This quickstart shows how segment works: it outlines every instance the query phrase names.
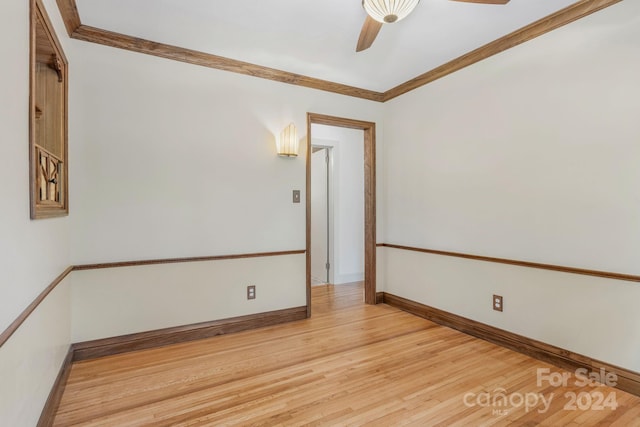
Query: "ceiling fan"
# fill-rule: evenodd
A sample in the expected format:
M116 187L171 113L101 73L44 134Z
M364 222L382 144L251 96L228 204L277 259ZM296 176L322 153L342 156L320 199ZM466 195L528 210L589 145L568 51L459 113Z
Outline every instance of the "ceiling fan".
M356 53L367 49L371 46L378 34L383 24L398 22L411 13L420 0L362 0L363 9L368 13L364 23L357 44ZM495 4L504 5L511 0L452 0L454 1L485 4Z

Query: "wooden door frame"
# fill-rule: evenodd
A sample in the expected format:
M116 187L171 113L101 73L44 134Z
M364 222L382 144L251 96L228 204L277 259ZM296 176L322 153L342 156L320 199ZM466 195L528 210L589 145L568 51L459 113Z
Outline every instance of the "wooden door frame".
M307 303L307 317L311 317L311 130L312 124L318 124L362 130L364 131L364 234L365 258L364 267L365 283L364 287L365 293L365 304L376 304L376 155L375 150L376 140L375 123L307 112L306 197L306 281Z

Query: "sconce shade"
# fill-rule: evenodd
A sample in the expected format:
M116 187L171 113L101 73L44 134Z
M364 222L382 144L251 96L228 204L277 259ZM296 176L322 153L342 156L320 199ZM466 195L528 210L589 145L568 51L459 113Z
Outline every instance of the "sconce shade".
M393 23L401 20L411 13L419 2L419 0L363 0L363 6L368 15L375 20L382 23Z
M277 143L277 151L279 156L288 157L298 157L298 152L299 144L297 136L297 132L294 124L292 122L283 130Z

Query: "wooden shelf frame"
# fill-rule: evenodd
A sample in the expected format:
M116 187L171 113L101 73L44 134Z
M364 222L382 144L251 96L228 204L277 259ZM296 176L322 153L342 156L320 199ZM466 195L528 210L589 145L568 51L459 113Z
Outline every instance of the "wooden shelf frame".
M30 214L32 219L39 219L66 216L69 212L68 175L68 61L44 6L41 0L30 0L30 69L29 122L30 202ZM49 87L42 88L38 73L38 68L45 68L56 74L54 84L62 85L53 101L56 105L48 105L39 99L39 92L48 91ZM55 190L54 201L48 196L43 200L41 194L42 185L40 153L45 153L47 157L52 159L56 169L55 173L48 170L45 173L47 182L46 195ZM42 141L40 133L43 129L42 119L52 119L47 115L53 112L56 123L52 134L58 134L54 142L55 150ZM51 132L49 128L44 131Z

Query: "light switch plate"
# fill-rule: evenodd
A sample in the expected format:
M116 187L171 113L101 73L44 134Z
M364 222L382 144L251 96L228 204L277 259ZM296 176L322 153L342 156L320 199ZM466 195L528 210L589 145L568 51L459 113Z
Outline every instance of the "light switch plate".
M293 190L293 203L300 203L300 190Z

